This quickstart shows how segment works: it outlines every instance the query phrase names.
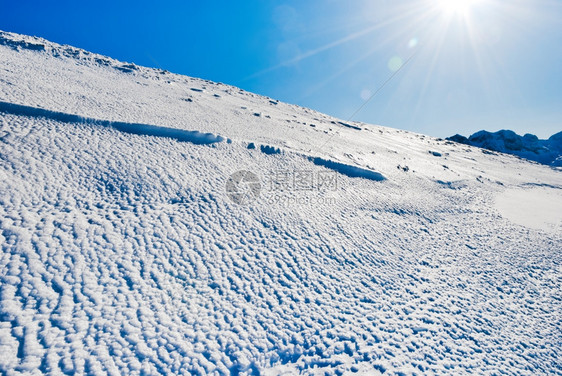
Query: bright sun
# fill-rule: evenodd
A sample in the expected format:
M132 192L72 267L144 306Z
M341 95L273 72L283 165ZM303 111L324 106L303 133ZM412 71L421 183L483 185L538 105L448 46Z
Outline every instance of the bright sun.
M444 13L448 15L460 14L461 15L466 15L474 5L482 2L484 0L435 0L438 8Z

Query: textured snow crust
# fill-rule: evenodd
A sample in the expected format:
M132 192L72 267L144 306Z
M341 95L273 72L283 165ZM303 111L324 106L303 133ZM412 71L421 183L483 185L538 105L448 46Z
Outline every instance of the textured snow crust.
M555 209L562 196L562 172L506 155L483 153L480 149L409 132L342 120L225 85L123 63L74 48L16 34L0 33L0 374L31 374L340 375L494 375L562 375L562 265L562 214ZM226 184L236 171L249 171L259 179L235 179L249 184L249 192L229 191ZM533 209L533 222L525 221L525 213L512 209L523 202Z

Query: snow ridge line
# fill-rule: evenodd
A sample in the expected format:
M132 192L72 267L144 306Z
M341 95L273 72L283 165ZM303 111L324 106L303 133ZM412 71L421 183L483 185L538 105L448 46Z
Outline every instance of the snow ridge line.
M369 180L378 181L382 181L387 180L381 173L364 168L355 166L326 159L318 157L308 157L308 159L316 165L331 169L342 174L352 178L363 178Z
M41 117L67 123L80 123L97 125L105 127L109 127L122 132L131 134L171 138L181 142L188 142L200 145L206 145L225 141L225 137L208 133L202 133L198 131L191 131L139 123L116 122L85 117L79 115L49 110L41 108L0 101L0 112L21 116L36 117ZM384 176L377 172L363 168L342 163L318 157L314 157L306 155L301 155L316 165L330 169L352 178L363 178L368 180L379 181L385 180ZM280 149L269 146L261 146L260 150L266 154L275 154L282 153Z
M181 142L189 142L195 144L202 145L222 142L226 139L221 136L208 133L171 128L139 123L118 122L106 120L102 120L39 108L0 101L0 111L11 114L32 117L42 117L66 123L78 123L93 124L105 127L109 127L122 132L138 135L142 135L171 138Z
M383 181L387 179L380 173L369 169L338 162L332 160L319 157L316 157L300 153L294 153L308 160L318 166L333 170L343 175L353 178L361 178L376 181ZM281 149L274 146L266 145L260 145L259 150L263 153L269 155L283 154L285 152ZM249 149L256 149L255 142L250 142L247 147Z

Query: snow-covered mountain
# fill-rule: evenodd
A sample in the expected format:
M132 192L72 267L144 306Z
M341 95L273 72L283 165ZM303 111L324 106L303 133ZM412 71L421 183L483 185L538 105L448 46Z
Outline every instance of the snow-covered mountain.
M501 130L494 133L484 131L480 131L467 138L461 135L457 134L447 139L457 142L490 150L514 155L544 164L562 168L562 132L556 133L546 140L540 140L537 136L530 134L526 134L521 136L510 130Z
M562 330L562 174L558 169L428 136L363 123L345 122L315 111L246 92L235 87L125 63L68 46L11 33L0 33L0 373L7 375L29 373L240 375L426 375L501 374L516 375L561 374Z

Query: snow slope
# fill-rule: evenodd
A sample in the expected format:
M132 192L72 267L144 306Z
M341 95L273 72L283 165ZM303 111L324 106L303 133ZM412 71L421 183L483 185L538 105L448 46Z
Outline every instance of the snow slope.
M545 375L562 374L562 268L562 171L468 146L413 133L363 123L346 123L315 111L249 93L235 87L136 66L42 39L0 32L0 372L7 375L28 373L282 375L431 375L472 374ZM512 209L523 202L534 220Z

